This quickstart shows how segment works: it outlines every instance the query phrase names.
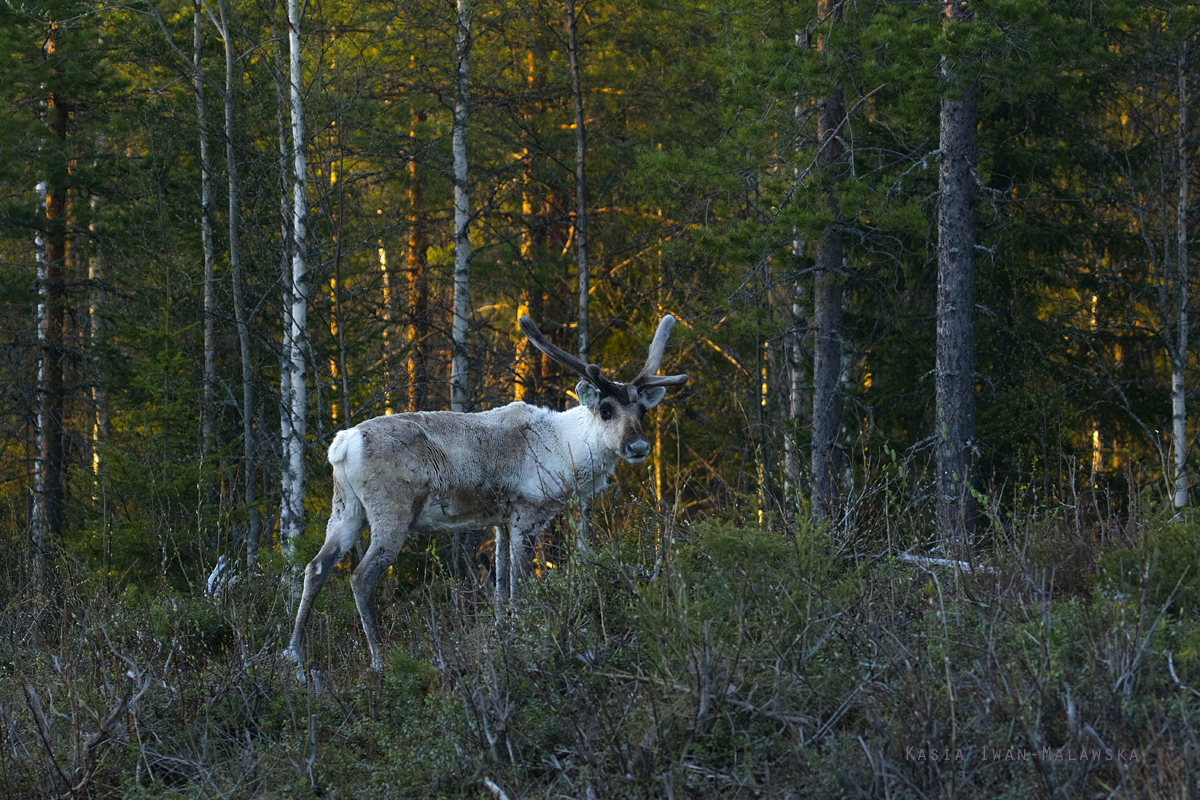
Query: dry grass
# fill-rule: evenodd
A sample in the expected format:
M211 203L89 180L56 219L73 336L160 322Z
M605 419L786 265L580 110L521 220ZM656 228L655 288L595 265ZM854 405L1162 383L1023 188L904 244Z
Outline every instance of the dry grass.
M994 518L978 554L994 571L969 574L897 561L906 525L921 526L917 503L883 488L861 498L860 520L899 501L909 512L843 533L766 533L715 522L680 527L654 581L660 515L652 512L583 559L558 551L514 613L499 617L468 571L438 560L461 560L448 545L424 559L433 576L417 586L398 576L381 593L393 650L382 682L368 673L362 636L344 578L330 582L310 633L309 682L302 687L278 659L290 617L279 568L264 565L218 595L115 586L75 564L56 602L42 602L10 571L0 619L0 797L532 797L627 798L950 797L1200 797L1197 726L1200 691L1200 632L1193 592L1200 536L1195 524L1147 512L1121 523L1119 537L1060 513Z

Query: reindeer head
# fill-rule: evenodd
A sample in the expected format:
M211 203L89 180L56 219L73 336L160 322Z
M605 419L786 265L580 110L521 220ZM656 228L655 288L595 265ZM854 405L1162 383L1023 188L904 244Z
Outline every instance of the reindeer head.
M651 344L645 366L631 383L619 383L604 377L598 365L587 363L555 346L544 337L528 316L521 316L519 323L522 331L536 347L556 362L580 376L576 391L581 404L588 407L600 424L605 445L625 460L635 464L644 461L650 449L641 425L641 418L647 408L652 408L662 400L668 386L685 384L689 378L685 374L666 376L657 375L667 340L675 321L673 316L667 315L662 318Z

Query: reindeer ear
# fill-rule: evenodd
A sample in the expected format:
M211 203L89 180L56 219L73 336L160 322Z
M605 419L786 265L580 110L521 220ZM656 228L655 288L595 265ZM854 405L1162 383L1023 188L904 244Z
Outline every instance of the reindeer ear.
M664 397L666 393L666 386L658 386L656 387L647 387L639 390L638 395L640 403L644 408L652 408L658 404Z
M600 391L590 380L582 379L576 384L575 391L581 405L594 409L599 402L600 398Z

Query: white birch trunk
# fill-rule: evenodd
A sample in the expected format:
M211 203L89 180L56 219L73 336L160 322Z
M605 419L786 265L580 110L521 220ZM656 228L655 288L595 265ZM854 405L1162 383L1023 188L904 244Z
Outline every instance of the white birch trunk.
M1186 40L1180 43L1178 71L1178 148L1180 179L1177 212L1177 311L1175 351L1171 360L1174 462L1174 507L1179 508L1187 505L1188 483L1186 466L1187 452L1187 428L1185 372L1188 358L1188 264L1187 241L1188 165L1186 145L1187 122L1186 45Z
M201 175L201 231L204 262L203 312L204 326L203 334L204 370L201 414L203 446L206 452L213 447L214 437L213 420L216 380L214 315L215 311L214 252L211 224L212 202L212 177L201 61L203 38L202 4L200 0L193 0L193 79L197 113Z
M451 411L467 411L468 399L468 375L467 340L469 305L469 264L470 254L469 227L468 166L466 148L466 133L468 110L468 59L470 48L470 13L469 0L457 0L457 70L452 140L454 179L454 236L455 258L453 298L451 385Z
M807 324L805 313L803 285L798 281L793 285L791 307L792 329L784 339L784 356L787 370L788 398L785 404L788 414L788 423L785 427L783 442L784 456L784 490L787 520L790 525L798 510L803 489L804 458L795 433L804 423L807 405L804 391L807 379L806 356L803 339L803 331ZM793 247L797 257L804 251L803 239L795 238Z
M287 121L288 87L285 78L286 73L280 58L280 47L273 13L272 28L273 52L277 107L277 129L280 183L279 206L281 233L280 273L282 290L281 316L283 320L282 343L279 353L280 381L280 397L279 401L281 454L279 529L282 541L286 542L288 534L292 529L291 467L292 437L291 352L292 347L291 238L290 222L292 213L290 153L287 138Z
M307 267L307 208L305 143L301 81L302 55L300 37L300 0L288 0L289 38L289 76L291 103L293 208L292 213L292 244L290 366L291 429L288 473L289 529L285 538L286 550L290 553L295 541L305 529L304 499L304 458L306 427L306 396L304 346L306 339L307 293L306 279Z
M576 162L576 213L575 230L579 283L578 336L579 357L584 361L588 360L589 340L589 267L587 247L588 220L586 206L587 198L585 165L586 135L580 80L580 62L577 42L576 27L577 20L574 0L567 0L568 51L575 116Z
M36 389L36 405L32 504L30 516L30 533L34 557L33 574L40 576L42 569L41 559L46 551L47 536L45 511L42 455L46 421L44 396L41 390L45 370L46 310L47 291L46 286L46 240L43 231L37 230L34 239L38 302L36 310L36 329L39 355ZM36 186L39 208L44 209L46 201L47 182L42 180Z

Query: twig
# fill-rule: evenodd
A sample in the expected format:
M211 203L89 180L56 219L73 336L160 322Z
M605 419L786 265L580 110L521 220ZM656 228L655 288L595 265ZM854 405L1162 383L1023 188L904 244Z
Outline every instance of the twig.
M485 785L493 794L498 800L510 800L509 797L502 788L489 777L485 776L483 780Z

